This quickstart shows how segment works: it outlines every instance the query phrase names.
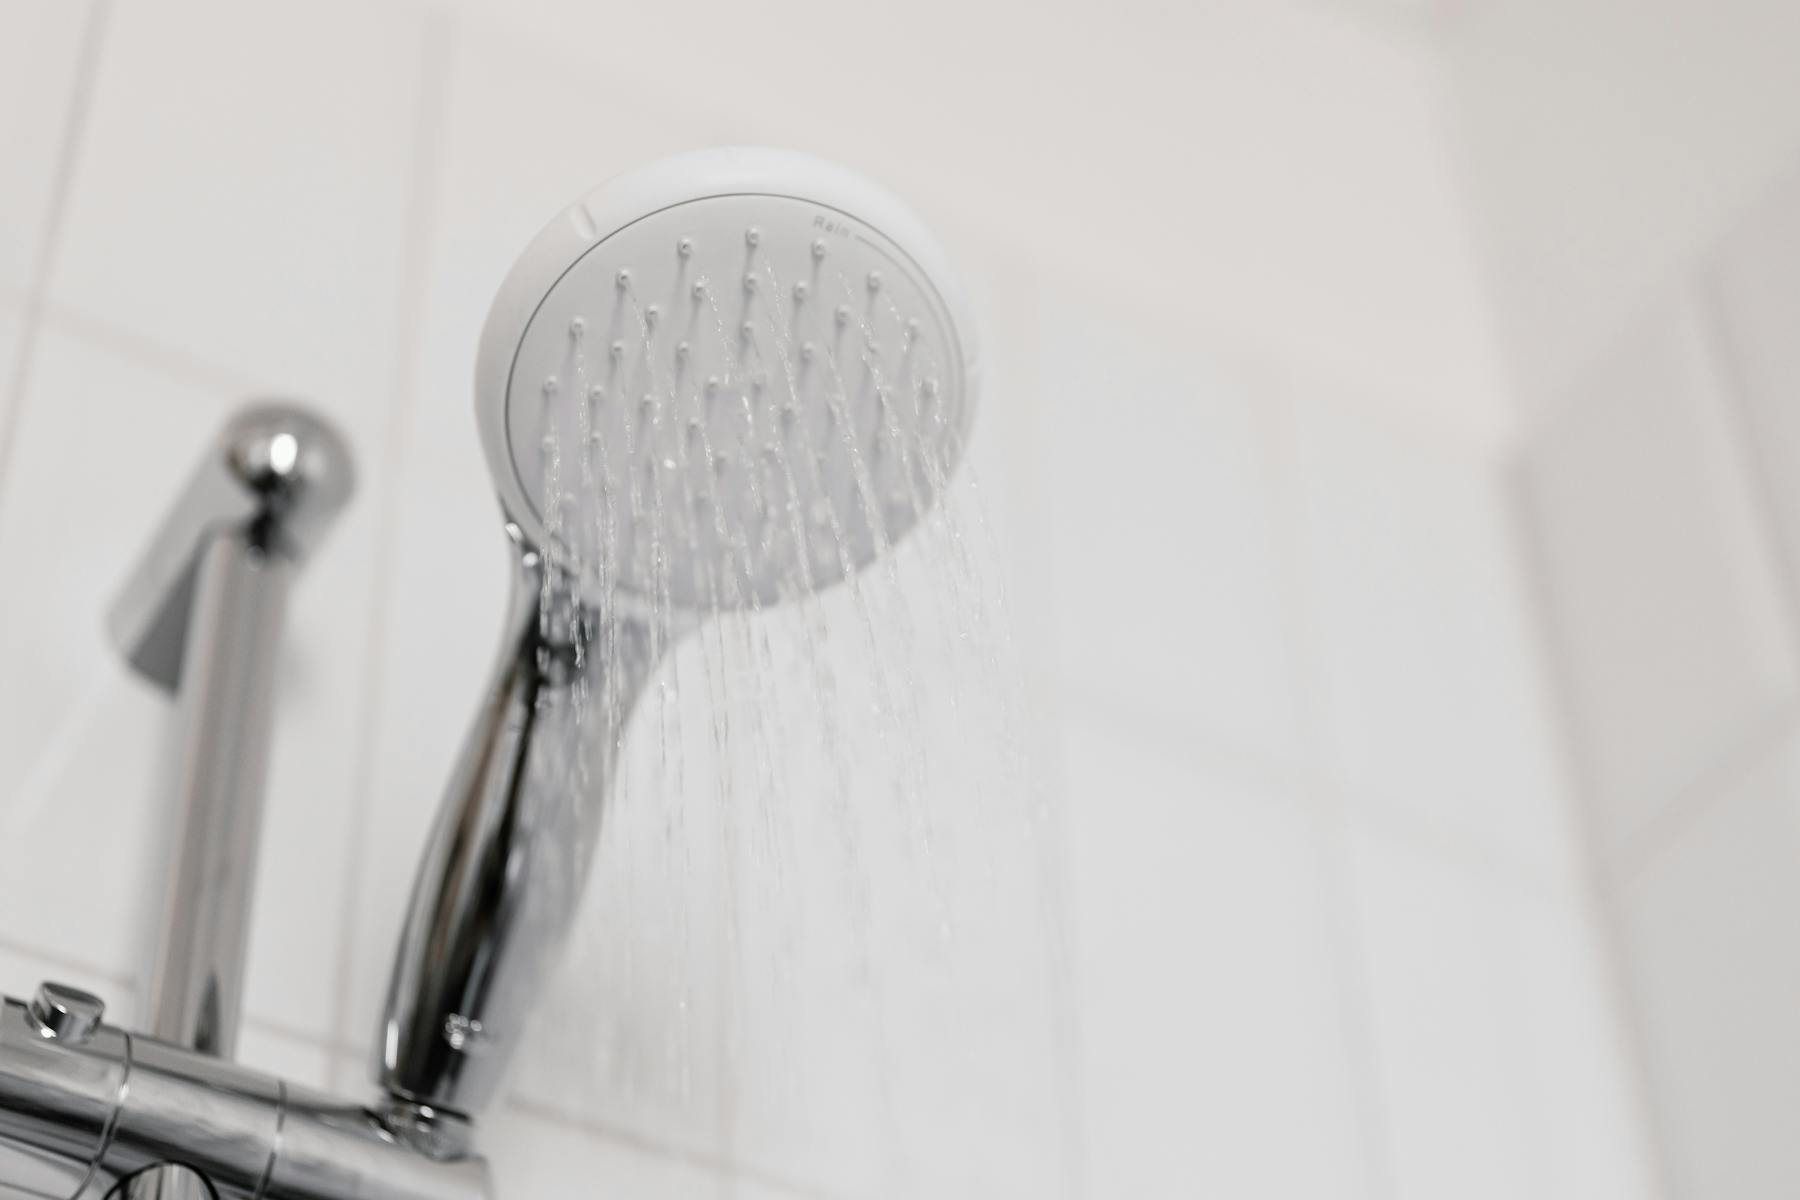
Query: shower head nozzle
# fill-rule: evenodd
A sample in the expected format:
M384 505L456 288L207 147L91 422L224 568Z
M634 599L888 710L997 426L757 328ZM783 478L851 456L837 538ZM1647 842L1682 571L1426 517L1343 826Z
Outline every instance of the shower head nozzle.
M534 239L501 288L483 334L478 362L477 417L504 508L527 542L567 570L582 591L599 589L676 613L759 604L829 585L862 568L905 534L935 502L962 452L973 410L978 368L974 330L941 251L905 207L867 179L806 155L763 149L723 149L683 155L619 177L571 205Z

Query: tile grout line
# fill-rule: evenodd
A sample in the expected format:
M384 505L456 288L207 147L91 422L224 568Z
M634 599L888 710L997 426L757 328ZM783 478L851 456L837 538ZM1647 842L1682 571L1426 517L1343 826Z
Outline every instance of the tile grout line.
M437 235L437 215L449 97L449 58L454 54L462 19L450 6L435 2L424 10L420 27L405 204L406 234L401 247L395 346L390 365L387 417L382 434L382 459L368 476L375 480L375 558L367 596L371 611L362 648L364 668L361 698L366 714L352 750L354 761L352 816L344 849L345 881L335 967L337 977L331 1024L335 1038L344 1037L358 1005L352 992L362 873L368 858L375 756L380 734L380 708L388 679L382 656L394 583L392 562L398 512L398 479L408 458L405 441L413 412L431 255Z
M64 970L93 977L122 988L136 988L135 977L112 968L98 966L59 952L48 951L16 941L7 936L0 935L0 952L10 953L56 970Z
M1731 460L1728 466L1748 493L1752 540L1767 562L1777 596L1778 621L1785 656L1800 677L1800 562L1795 562L1781 538L1781 507L1762 458L1750 450L1755 440L1754 421L1747 404L1748 387L1736 355L1713 271L1700 269L1690 279L1691 292L1678 307L1694 339L1709 405L1721 425ZM1662 810L1618 845L1603 848L1616 887L1623 888L1728 795L1731 786L1762 762L1800 723L1800 699L1791 694L1729 738L1729 743L1671 790L1657 794Z
M1280 618L1289 652L1287 678L1295 703L1303 769L1298 783L1307 814L1312 855L1322 881L1318 892L1325 911L1317 914L1328 940L1336 1027L1345 1049L1352 1128L1356 1133L1364 1200L1391 1200L1397 1193L1391 1121L1379 1071L1379 1043L1372 999L1367 986L1369 967L1358 924L1349 822L1342 799L1322 783L1325 761L1319 628L1315 616L1314 581L1306 566L1305 521L1299 505L1298 402L1284 377L1267 380L1274 403L1259 411L1267 496L1280 563Z
M4 507L9 487L11 458L35 362L39 331L44 319L48 293L87 130L111 8L111 0L90 0L62 135L49 204L21 309L20 334L4 404L0 404L0 508Z
M1724 804L1734 788L1768 760L1800 727L1800 703L1789 698L1733 736L1724 752L1710 759L1676 790L1662 794L1658 812L1606 852L1615 886L1629 891L1639 875L1661 860L1687 832L1705 820L1717 808Z
M1711 270L1699 274L1688 305L1710 393L1714 393L1735 469L1749 493L1756 528L1753 534L1770 562L1779 595L1780 622L1791 666L1800 675L1800 562L1796 562L1782 535L1782 508L1765 458L1751 450L1756 443L1756 422L1750 406L1750 389L1738 347L1734 342L1716 276Z
M1592 809L1598 786L1593 763L1583 749L1573 681L1554 614L1549 581L1548 555L1526 477L1527 441L1503 478L1512 552L1523 565L1525 601L1533 634L1531 645L1541 672L1543 699L1549 711L1553 755L1568 792L1568 814L1577 857L1577 894L1588 933L1596 942L1601 997L1626 1077L1621 1083L1629 1105L1634 1148L1649 1179L1649 1200L1667 1200L1673 1176L1650 1075L1648 1037L1630 977L1623 913L1608 877L1608 866L1598 816Z
M1680 306L1692 331L1708 397L1724 430L1734 475L1744 484L1751 510L1752 538L1768 562L1773 581L1784 649L1796 676L1800 678L1800 567L1781 538L1781 506L1763 458L1752 451L1756 430L1748 399L1749 388L1730 332L1715 272L1700 269L1692 280L1692 292ZM1739 731L1722 751L1661 799L1663 811L1607 854L1621 889L1665 852L1682 832L1698 823L1729 795L1732 783L1745 777L1796 729L1800 700L1790 695L1765 716Z
M41 314L43 328L80 341L166 377L225 392L252 394L283 392L284 388L205 358L146 337L94 315L81 306L47 299Z
M1103 695L1094 701L1092 688L1071 689L1049 684L1047 691L1078 692L1084 697L1073 704L1086 718L1136 742L1144 750L1165 756L1188 769L1234 781L1267 796L1273 802L1309 812L1318 795L1324 795L1343 810L1347 824L1384 837L1461 869L1479 872L1497 884L1529 895L1560 879L1554 869L1493 846L1482 837L1451 822L1434 822L1411 811L1402 796L1348 787L1327 771L1291 764L1276 753L1200 730L1188 730L1179 744L1164 730L1145 736L1144 725L1155 724L1155 714Z

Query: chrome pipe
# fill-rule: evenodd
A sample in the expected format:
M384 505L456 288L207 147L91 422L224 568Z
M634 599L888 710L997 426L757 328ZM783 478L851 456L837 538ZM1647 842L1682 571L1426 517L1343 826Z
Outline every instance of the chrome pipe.
M147 991L147 1033L129 1033L105 1024L102 1001L74 989L46 983L29 1005L0 995L0 1196L53 1200L489 1200L486 1163L469 1152L466 1121L420 1106L393 1116L305 1089L228 1061L236 1039L269 741L276 648L290 583L351 494L348 449L330 426L291 406L262 405L234 417L189 481L111 611L112 634L134 668L177 697L180 714L168 868Z
M114 638L135 668L177 697L179 729L165 874L145 975L144 1031L155 1037L214 1056L231 1057L236 1044L270 741L276 652L292 578L351 496L352 473L347 445L336 431L304 408L265 403L243 410L228 423L185 487L114 606L110 621Z
M353 1106L214 1057L100 1024L101 1006L97 998L47 984L31 1004L0 996L0 1192L41 1200L96 1200L126 1192L134 1196L211 1196L221 1200L488 1200L491 1194L486 1165L480 1158L433 1151L461 1138L445 1131L391 1126L375 1111ZM44 1015L72 999L89 1017L78 1027L58 1027Z
M152 1036L226 1059L236 1052L270 738L275 658L293 567L289 561L261 552L238 531L209 536L196 567L192 621L183 662L173 820L161 914L146 971L142 1030Z

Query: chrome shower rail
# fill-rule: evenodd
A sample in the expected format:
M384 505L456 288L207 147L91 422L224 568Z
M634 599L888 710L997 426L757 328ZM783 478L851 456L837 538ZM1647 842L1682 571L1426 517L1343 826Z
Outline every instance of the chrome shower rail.
M135 670L174 695L178 712L168 843L138 1033L105 1024L101 999L73 988L46 982L28 1003L0 995L0 1196L46 1200L480 1200L490 1194L484 1161L468 1154L465 1119L416 1106L392 1113L326 1096L234 1064L271 724L276 651L291 581L349 500L353 485L349 449L331 426L297 405L259 404L238 412L205 455L126 583L109 617L111 635Z
M295 405L248 406L231 420L199 465L114 604L109 623L113 640L138 672L173 695L178 705L176 764L160 918L145 966L146 1004L140 1019L145 1033L221 1058L235 1052L271 727L276 652L291 581L349 499L354 484L348 448L329 425Z
M429 1130L391 1128L371 1111L222 1060L101 1023L102 1007L96 997L47 984L30 1003L0 999L0 1195L63 1199L126 1196L190 1196L223 1200L485 1200L489 1193L485 1164L479 1158L436 1158Z

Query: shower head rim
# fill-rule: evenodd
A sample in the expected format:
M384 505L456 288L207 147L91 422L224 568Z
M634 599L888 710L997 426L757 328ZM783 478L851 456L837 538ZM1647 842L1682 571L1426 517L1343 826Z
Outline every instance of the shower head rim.
M980 358L976 326L968 301L947 256L925 226L896 196L859 174L806 153L761 147L726 147L693 151L646 165L605 181L562 210L529 243L500 286L483 329L476 363L475 408L483 450L506 518L530 548L553 558L559 551L517 468L510 429L509 402L518 355L535 316L561 281L584 257L643 220L688 203L738 196L793 200L834 213L874 233L905 258L943 310L961 379L954 436L966 445L980 388Z

